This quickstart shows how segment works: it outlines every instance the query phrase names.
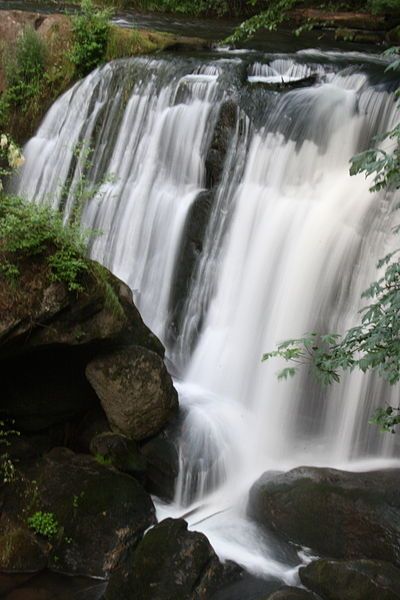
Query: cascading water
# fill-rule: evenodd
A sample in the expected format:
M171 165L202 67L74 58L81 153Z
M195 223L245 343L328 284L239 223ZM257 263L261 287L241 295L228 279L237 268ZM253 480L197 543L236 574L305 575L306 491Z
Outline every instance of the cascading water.
M277 364L260 364L261 355L281 340L311 331L342 331L356 322L361 292L375 276L374 264L390 245L391 197L369 193L364 177L348 176L349 158L370 144L373 136L388 129L397 119L392 89L379 58L357 67L360 57L308 51L294 56L223 56L210 58L119 61L94 72L55 103L35 137L25 147L26 164L18 182L18 191L37 202L50 202L70 216L83 173L96 195L83 209L84 225L104 232L93 241L90 253L130 284L145 321L165 341L184 413L179 442L181 468L173 505L159 507L160 514L186 515L192 527L205 532L222 557L231 558L255 571L293 581L297 558L288 562L245 516L246 494L252 482L265 470L285 469L301 464L333 465L356 469L396 455L394 436L382 435L367 424L373 410L392 394L377 378L354 373L328 390L322 390L304 370L294 381L279 383L276 378ZM200 213L204 222L193 235ZM92 165L86 164L89 147Z

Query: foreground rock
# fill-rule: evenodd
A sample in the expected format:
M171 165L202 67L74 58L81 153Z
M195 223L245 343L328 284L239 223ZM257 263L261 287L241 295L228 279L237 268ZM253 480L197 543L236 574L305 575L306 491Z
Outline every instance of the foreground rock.
M396 469L362 473L352 473L329 469L302 467L283 474L264 474L254 485L250 492L248 511L249 515L267 528L273 530L294 543L312 548L316 553L335 558L367 558L383 560L400 564L400 470Z
M85 275L84 291L77 294L69 291L64 283L50 281L46 256L36 256L26 260L20 267L21 274L16 288L0 275L0 373L1 386L0 405L0 415L15 420L15 428L25 431L39 431L92 411L99 405L98 397L85 377L85 370L88 363L98 355L111 353L120 348L135 346L137 364L148 364L148 357L152 356L152 363L157 365L160 375L160 383L167 387L172 385L161 359L164 352L163 346L145 325L134 303L129 288L105 269L93 263L93 271ZM176 396L171 389L171 396L176 407ZM148 369L141 377L140 381L150 373Z
M25 467L20 476L15 482L2 487L0 499L2 507L0 526L0 537L3 549L12 548L8 556L3 552L1 558L0 569L10 572L38 572L47 565L53 570L67 574L82 575L93 577L105 577L132 545L136 544L148 527L155 523L155 510L150 497L134 478L100 464L89 456L75 454L65 448L56 448L33 464ZM50 514L57 530L50 532L33 527L28 530L29 518L39 513Z
M303 589L299 588L289 587L285 586L268 597L268 600L319 600L313 593Z
M187 522L182 520L166 519L149 531L137 547L130 561L119 567L111 576L109 586L105 595L105 600L204 600L210 598L220 585L223 574L223 568L206 537L200 533L187 531Z
M87 366L86 373L89 381L99 397L112 429L133 439L140 440L147 438L159 432L167 423L176 411L178 407L177 394L173 386L171 378L161 358L155 353L143 348L132 346L95 359Z
M398 600L400 596L400 571L392 565L381 561L362 560L346 562L342 561L318 560L304 568L300 569L300 577L303 584L328 600Z

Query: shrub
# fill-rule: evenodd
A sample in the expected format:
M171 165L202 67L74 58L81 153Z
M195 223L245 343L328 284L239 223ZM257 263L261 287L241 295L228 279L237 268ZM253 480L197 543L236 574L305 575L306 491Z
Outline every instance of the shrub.
M31 516L27 521L28 526L37 534L42 536L48 539L54 538L57 534L59 529L59 525L55 516L53 513L38 511Z
M14 277L18 276L19 272L18 266L21 260L34 255L46 254L52 280L64 282L70 291L81 291L83 288L80 277L89 269L89 263L85 256L89 232L82 232L78 224L64 224L61 214L46 206L38 206L17 197L3 195L0 198L0 269L4 275Z
M72 27L75 39L74 44L69 56L70 59L75 66L78 75L84 76L104 61L110 28L109 20L112 13L110 9L96 10L93 4L92 0L82 0L81 5L81 14L72 18Z
M8 100L19 105L23 104L28 99L37 94L43 77L45 72L46 56L46 46L34 29L30 25L23 30L22 34L18 37L14 48L10 48L6 51L5 62L5 71L8 90L7 89Z

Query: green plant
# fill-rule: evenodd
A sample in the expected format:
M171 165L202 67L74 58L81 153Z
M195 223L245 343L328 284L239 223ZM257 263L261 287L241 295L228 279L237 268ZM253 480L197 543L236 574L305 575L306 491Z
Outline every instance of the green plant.
M288 11L293 8L298 0L271 0L267 9L253 16L240 24L240 26L224 41L229 44L234 44L249 39L259 30L263 28L271 31L276 30L279 25L287 18ZM256 4L255 0L249 0L249 4Z
M0 126L4 127L8 122L10 113L16 110L26 113L34 99L40 95L40 91L43 85L46 61L46 46L37 33L32 27L28 25L18 37L15 44L7 46L3 53L3 60L7 87L0 97Z
M95 8L92 0L81 0L81 14L72 17L72 25L74 36L74 43L69 58L75 66L78 74L83 77L104 61L110 28L110 19L112 12L109 8L101 10Z
M103 465L108 466L112 465L112 459L99 453L96 453L95 455L95 459L99 464Z
M37 534L42 536L50 540L56 536L59 529L59 525L55 516L54 513L38 511L27 519L27 523L30 528Z
M340 372L357 369L363 372L374 370L392 385L400 382L400 275L399 248L378 261L377 268L383 270L382 276L365 290L362 297L371 302L361 312L361 322L346 332L343 336L336 334L320 335L314 332L297 339L287 340L278 345L277 349L264 355L263 360L279 356L293 365L285 368L278 373L278 379L286 379L295 375L300 365L309 365L317 378L323 385L340 381ZM390 140L393 149L386 151L380 148L373 148L356 156L352 160L350 171L352 175L364 173L366 177L373 177L371 191L400 189L400 122L394 128L380 137L377 141ZM387 406L377 410L371 422L379 425L382 430L394 433L396 427L400 422L400 407ZM400 69L400 51L397 47L389 52L395 57L388 69ZM394 228L395 233L400 232L400 225Z
M3 193L0 197L0 266L4 275L16 278L19 274L19 264L25 259L32 256L42 254L47 256L50 280L64 282L70 291L83 291L82 275L89 270L89 263L85 256L88 238L92 234L81 230L77 223L64 224L61 214L47 206L37 206L18 197L8 196Z
M7 448L11 445L10 438L15 436L19 436L20 433L8 425L2 420L0 420L0 477L3 483L9 483L15 480L16 476L16 469L14 461L11 459L7 450L2 451L2 449Z

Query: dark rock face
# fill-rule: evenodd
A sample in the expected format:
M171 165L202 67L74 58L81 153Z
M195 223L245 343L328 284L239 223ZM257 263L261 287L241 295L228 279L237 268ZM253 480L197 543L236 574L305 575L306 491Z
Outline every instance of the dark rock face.
M121 471L140 478L143 478L146 468L146 459L140 453L136 442L124 436L109 432L111 433L103 433L96 436L92 439L90 446L91 453L99 460L111 465Z
M173 386L171 378L161 358L155 353L140 347L132 346L95 359L87 366L86 373L88 379L98 395L111 427L115 431L137 440L142 440L159 432L167 423L176 411L178 407L177 394Z
M2 383L2 391L0 399L0 414L15 420L16 428L25 431L39 431L72 418L94 408L99 400L85 377L86 364L100 353L112 352L117 348L135 344L150 350L158 356L163 356L164 350L161 344L144 324L133 302L131 292L125 284L104 270L104 274L108 287L93 275L88 276L84 292L77 294L68 291L65 285L49 281L46 263L43 257L37 256L22 264L18 293L0 275L0 376ZM110 289L113 289L113 306L110 300Z
M106 577L128 548L137 542L149 526L155 523L155 510L150 497L135 479L114 469L100 464L94 458L84 455L77 455L64 448L56 448L33 464L26 466L22 477L12 484L4 485L1 491L2 519L0 523L0 537L10 535L10 529L4 519L5 515L14 522L13 535L23 536L26 541L32 533L27 526L28 518L40 511L53 514L58 527L57 533L49 538L36 531L31 548L24 564L25 553L19 553L19 562L14 565L15 571L35 571L47 565L53 570L68 574L84 575L94 577ZM41 548L41 555L36 549L36 544ZM47 559L43 565L43 552Z
M300 570L300 577L303 584L328 600L398 600L400 596L400 570L387 562L366 560L347 561L318 560Z
M170 438L167 432L163 431L157 436L148 441L141 446L141 454L144 456L147 463L146 476L146 489L151 493L165 500L170 501L174 499L175 484L179 471L179 459L177 450L175 444Z
M251 488L248 509L249 515L267 528L276 532L292 542L309 547L320 554L336 558L372 558L400 564L400 470L396 469L362 473L352 473L329 469L302 467L283 474L273 475L266 473Z
M119 568L111 575L110 583L105 596L106 600L204 600L211 597L221 583L223 568L207 539L203 534L187 531L187 523L182 520L167 519L149 531L137 547L129 564Z

